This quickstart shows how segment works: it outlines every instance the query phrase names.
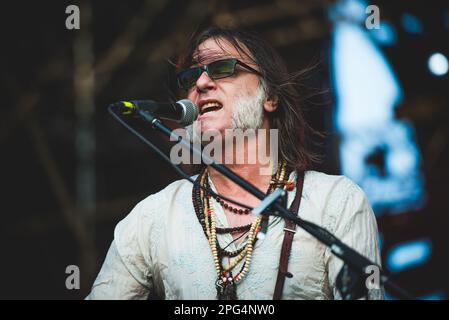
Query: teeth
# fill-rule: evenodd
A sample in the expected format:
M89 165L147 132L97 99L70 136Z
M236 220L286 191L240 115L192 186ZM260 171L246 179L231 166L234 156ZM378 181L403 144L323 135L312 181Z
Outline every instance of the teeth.
M216 102L209 102L211 103L207 103L202 106L201 111L203 113L207 111L209 109L221 108L223 106L220 103Z

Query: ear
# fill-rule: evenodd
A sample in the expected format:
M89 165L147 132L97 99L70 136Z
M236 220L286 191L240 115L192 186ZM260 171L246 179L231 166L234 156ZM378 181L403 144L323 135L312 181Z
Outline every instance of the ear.
M267 98L264 103L264 110L267 112L272 112L276 110L278 106L278 100L277 96L273 98Z

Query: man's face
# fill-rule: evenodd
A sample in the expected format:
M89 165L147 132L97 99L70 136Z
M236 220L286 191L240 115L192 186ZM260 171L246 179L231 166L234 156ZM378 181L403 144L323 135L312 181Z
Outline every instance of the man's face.
M250 107L260 109L260 113L252 111L252 114L259 114L261 123L263 115L263 99L260 98L259 80L257 75L237 65L235 74L229 77L214 80L204 71L195 84L188 92L187 98L194 102L200 108L200 115L197 120L201 125L201 131L216 130L224 134L224 129L229 129L235 127L235 116L236 112L235 108L242 105L242 101L247 101L253 97L254 103L258 104ZM229 58L235 58L255 68L255 67L247 57L243 56L230 44L227 41L218 39L219 45L215 39L208 39L199 45L198 49L194 56L195 61L200 61L201 65L208 64L214 61ZM210 102L218 102L222 108L207 108Z

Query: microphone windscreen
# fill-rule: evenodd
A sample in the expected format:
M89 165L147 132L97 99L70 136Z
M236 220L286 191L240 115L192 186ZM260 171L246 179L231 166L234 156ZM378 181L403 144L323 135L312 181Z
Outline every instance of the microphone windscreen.
M189 125L193 123L197 118L199 113L199 110L195 103L194 103L190 100L186 99L182 99L177 102L179 104L183 106L184 113L182 118L180 122L179 123L183 125Z

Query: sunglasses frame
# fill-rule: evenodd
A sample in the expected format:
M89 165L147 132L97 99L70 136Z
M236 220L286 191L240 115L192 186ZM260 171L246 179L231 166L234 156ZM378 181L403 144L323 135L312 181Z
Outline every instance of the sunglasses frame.
M216 80L224 78L229 77L235 74L237 65L240 65L246 69L260 76L263 76L259 71L253 68L241 61L235 58L229 58L225 59L217 60L205 65L188 68L178 73L177 78L177 82L180 89L188 90L192 88L204 72L206 72L211 79ZM233 61L233 70L231 74L217 77L212 76L209 69L212 64L220 62L224 62L225 61ZM192 84L188 87L183 85L180 80L180 77L185 73L194 70L198 70L198 76Z

